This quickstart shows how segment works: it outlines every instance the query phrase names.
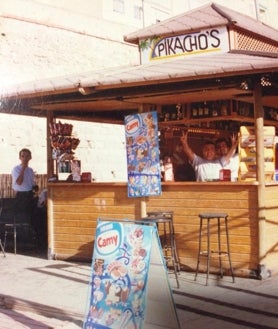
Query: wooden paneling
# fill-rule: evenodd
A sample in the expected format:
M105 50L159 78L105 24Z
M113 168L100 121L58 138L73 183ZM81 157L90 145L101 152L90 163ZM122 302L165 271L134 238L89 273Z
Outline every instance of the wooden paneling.
M164 210L174 210L174 217L175 231L179 256L182 264L187 270L195 270L198 246L199 220L198 214L202 212L226 212L229 216L229 224L230 240L232 261L236 271L241 273L241 269L249 270L257 267L257 249L256 244L258 234L257 227L257 188L255 185L223 184L199 184L195 183L187 184L183 186L179 185L165 185L163 189L163 195L159 198L150 198L147 205L149 211L161 210L162 203ZM212 266L218 266L218 259L212 260ZM212 237L213 249L217 249ZM215 232L215 224L210 231Z
M231 253L233 266L237 275L248 275L251 270L256 270L259 263L258 252L257 184L225 183L187 183L165 183L162 187L162 195L158 197L149 197L144 199L147 211L174 211L174 222L176 241L180 260L183 268L187 270L195 270L198 245L199 221L198 213L203 212L226 212L229 216L229 226ZM51 208L50 229L51 243L50 248L52 257L78 259L90 261L92 256L95 231L98 218L129 219L140 219L142 198L128 198L126 184L80 184L57 183L49 185L49 195ZM268 243L269 254L267 259L272 268L278 267L274 262L274 256L277 251L277 220L275 216L278 197L278 186L270 186L265 189L268 197L267 221ZM212 236L212 248L217 249L215 238ZM212 259L212 267L218 267L217 259ZM215 232L216 226L212 225L211 232ZM225 242L224 230L221 236ZM228 268L228 264L224 260L224 266Z
M272 274L277 274L278 272L277 263L278 265L278 186L268 186L266 189L266 212L265 210L266 216L266 230L265 234L266 238L265 240L266 244L266 260L268 267L272 270Z
M0 174L0 197L3 198L13 198L15 195L15 193L12 188L12 178L11 174ZM40 191L47 188L47 175L40 174L36 174L35 177L35 184L37 184Z
M133 220L139 216L140 212L140 199L127 199L127 189L125 184L118 185L108 184L62 184L57 183L49 185L49 203L50 207L49 218L50 241L52 245L50 246L52 257L72 258L84 260L90 260L92 255L96 224L98 219L120 219L125 218Z

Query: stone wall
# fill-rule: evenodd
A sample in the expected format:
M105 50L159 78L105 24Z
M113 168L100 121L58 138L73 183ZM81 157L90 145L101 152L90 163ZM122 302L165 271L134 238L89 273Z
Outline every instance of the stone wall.
M69 123L73 124L73 132L74 136L80 139L80 143L75 152L75 156L81 161L81 170L84 172L91 172L94 179L99 182L114 181L126 181L127 177L124 126L99 123L89 123L77 121L67 121L61 120L62 123ZM11 173L12 167L19 163L19 158L18 153L21 148L26 147L32 151L32 159L29 165L34 169L37 174L46 174L47 170L46 165L47 161L46 144L46 120L41 118L14 115L10 114L0 114L0 124L1 128L0 143L0 153L1 157L0 166L0 174L7 174Z
M65 8L60 8L53 4L41 4L26 0L24 1L12 0L1 4L0 22L1 32L0 38L1 46L1 53L0 72L5 81L0 81L0 92L8 85L74 74L122 65L131 65L139 63L139 56L137 47L123 42L123 35L132 31L132 27L118 24L99 19L83 12L75 12ZM88 5L93 1L87 1Z

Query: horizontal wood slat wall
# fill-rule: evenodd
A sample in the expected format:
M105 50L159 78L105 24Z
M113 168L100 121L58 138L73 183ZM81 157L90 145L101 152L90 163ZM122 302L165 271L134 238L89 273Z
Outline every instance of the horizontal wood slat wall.
M126 184L103 184L99 183L87 184L77 184L57 183L49 184L49 209L53 209L49 215L50 249L52 256L58 258L83 260L90 261L92 256L95 229L98 218L127 219L140 219L141 209L141 200L146 201L146 211L174 211L174 223L176 240L179 256L182 266L186 270L195 270L196 264L198 245L199 219L198 214L202 212L226 212L229 216L229 227L232 263L238 276L248 276L252 270L256 270L259 263L258 250L257 185L253 184L210 183L164 183L162 195L158 197L138 198L128 198ZM271 186L266 188L269 195L267 213L269 218L268 233L271 238L268 242L269 256L268 258L272 267L278 266L273 262L274 252L277 248L277 221L274 210L277 206L278 194L278 186ZM212 261L212 267L218 268L218 263L216 259ZM216 241L212 236L212 247L216 250ZM212 224L212 232L215 232L215 224ZM229 268L227 263L224 259L224 267ZM205 268L204 262L201 269ZM222 236L224 241L224 230Z
M272 274L278 274L278 186L270 186L266 188L266 216L265 214L266 220L266 233L265 231L266 237L265 241L266 243L266 260L268 268L272 270Z
M59 258L85 260L91 260L96 226L98 218L105 219L133 219L140 218L140 198L133 199L127 198L127 188L125 184L65 184L54 183L49 185L48 216L49 221L48 226L50 245L50 252L54 258Z
M0 174L0 197L3 198L13 198L15 195L15 193L12 188L12 178L11 174ZM35 182L38 186L40 191L47 188L47 175L43 174L36 174L35 177Z
M237 274L243 276L249 275L250 269L257 268L258 243L257 210L257 186L253 185L221 184L202 184L194 183L190 185L164 185L162 197L156 198L150 198L146 208L150 211L163 210L173 210L176 241L180 260L183 267L187 270L195 270L198 250L199 218L199 213L204 212L225 212L229 214L228 222L230 237L231 255L233 266ZM217 250L215 239L215 235L211 237L212 249ZM215 257L211 263L211 267L218 268L218 261ZM216 223L211 224L211 232L214 233L216 229ZM205 270L205 259L201 264L201 269ZM225 260L223 264L225 268L230 268ZM224 237L224 231L220 230L223 237L221 241L225 242Z

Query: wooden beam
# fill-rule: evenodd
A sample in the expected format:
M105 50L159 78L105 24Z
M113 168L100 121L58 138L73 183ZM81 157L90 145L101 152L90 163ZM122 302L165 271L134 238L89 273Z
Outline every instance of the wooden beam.
M47 177L50 178L54 173L54 163L52 159L52 151L50 137L50 133L49 124L53 122L54 116L52 111L47 111L46 122L46 129L47 143L46 141L47 147Z
M254 78L254 116L255 120L256 140L256 159L257 169L258 191L258 252L258 268L259 276L263 277L266 276L265 264L264 264L266 256L266 235L265 200L265 186L264 163L264 117L262 101L262 89L260 81L260 77L256 77L258 78Z

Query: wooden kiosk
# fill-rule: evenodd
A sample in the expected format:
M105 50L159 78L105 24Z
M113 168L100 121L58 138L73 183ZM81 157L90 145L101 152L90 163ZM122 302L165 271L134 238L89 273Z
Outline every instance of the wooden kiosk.
M24 86L6 96L12 101L14 96L22 98L21 104L26 105L26 109L45 111L50 123L57 117L81 117L85 120L101 121L110 116L110 122L123 123L124 115L138 111L156 110L160 115L160 129L169 146L179 130L191 128L196 135L209 134L212 138L232 132L239 132L241 126L252 126L255 132L256 146L256 165L254 179L246 179L235 182L162 182L162 195L158 197L138 198L128 198L126 183L78 183L60 182L48 183L48 245L50 258L91 260L93 241L97 218L124 218L135 219L143 217L147 211L168 210L174 211L174 224L179 257L183 270L194 270L196 265L198 225L198 213L207 211L216 212L220 210L228 213L232 262L237 276L249 276L262 279L278 271L277 253L278 249L278 187L274 173L266 179L263 132L265 126L278 127L278 31L241 14L216 4L210 4L155 25L135 32L125 37L125 41L137 44L140 50L142 64L138 66L99 73L64 81L63 88L58 89L55 83L30 90ZM54 172L49 145L49 177Z

